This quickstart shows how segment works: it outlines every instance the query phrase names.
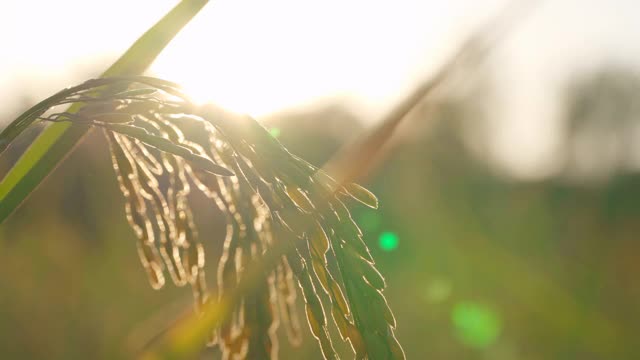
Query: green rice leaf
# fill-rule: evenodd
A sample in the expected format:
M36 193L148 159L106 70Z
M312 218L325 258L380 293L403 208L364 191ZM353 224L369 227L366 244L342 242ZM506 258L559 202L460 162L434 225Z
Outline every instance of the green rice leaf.
M83 125L62 122L52 124L46 128L27 150L0 183L0 223L6 219L42 181L67 155L87 132L90 127ZM122 76L129 76L142 74L171 40L206 4L209 0L183 0L135 42L112 66L103 73L103 77ZM0 149L4 148L39 116L37 105L13 122L3 131L0 140ZM81 109L82 105L73 105L67 112L74 113Z

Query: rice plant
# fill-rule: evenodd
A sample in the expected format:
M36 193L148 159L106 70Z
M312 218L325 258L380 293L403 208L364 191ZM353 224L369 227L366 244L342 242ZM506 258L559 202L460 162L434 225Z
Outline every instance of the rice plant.
M378 206L376 196L356 183L339 183L326 173L291 153L260 124L249 116L230 114L212 105L196 105L176 84L152 77L131 76L94 79L58 92L25 112L0 137L7 146L16 127L23 129L35 122L69 123L73 126L101 129L108 140L113 166L125 203L126 218L135 235L138 255L152 287L157 290L170 281L177 286L191 286L196 312L203 313L207 305L237 288L252 266L270 250L281 249L273 265L254 279L255 288L240 295L220 322L210 329L209 345L219 346L224 358L277 359L276 330L281 324L292 344L301 341L300 322L295 306L296 282L304 300L307 321L325 359L338 359L328 328L331 317L342 339L349 342L357 359L404 359L404 353L394 334L395 319L382 293L385 283L362 239L362 234L349 212L349 203L355 201L373 208ZM211 292L204 269L206 258L187 195L198 191L226 216L226 234L222 256L217 260L216 289ZM81 105L76 113L59 109L74 104ZM328 267L328 261L335 262L336 266Z

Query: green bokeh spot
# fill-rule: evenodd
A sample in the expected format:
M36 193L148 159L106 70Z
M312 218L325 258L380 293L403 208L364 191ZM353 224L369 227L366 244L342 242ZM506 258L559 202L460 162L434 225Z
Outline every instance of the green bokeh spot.
M269 129L270 134L275 138L279 137L281 133L281 132L280 128L274 127L273 127Z
M379 244L380 248L384 251L392 251L398 248L399 240L398 235L392 232L383 232L379 237Z
M452 322L454 326L454 331L461 342L469 346L479 348L485 348L494 343L500 334L501 326L498 316L494 311L483 305L473 302L460 302L455 305L452 312Z

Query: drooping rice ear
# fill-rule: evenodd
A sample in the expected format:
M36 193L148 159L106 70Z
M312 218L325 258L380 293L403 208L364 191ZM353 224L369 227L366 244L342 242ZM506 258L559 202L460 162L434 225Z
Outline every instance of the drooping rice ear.
M204 270L205 256L189 206L190 183L195 184L223 213L227 222L227 232L222 256L218 265L218 284L220 296L239 283L246 268L279 241L293 241L295 251L284 254L277 268L266 273L258 291L251 296L241 296L228 320L220 326L217 338L225 357L276 358L277 343L273 333L280 318L293 339L300 335L295 313L294 275L302 292L309 326L326 359L338 358L328 331L326 316L320 295L323 290L330 300L330 311L342 338L350 342L357 358L404 359L404 354L394 335L395 319L382 293L385 283L362 239L362 233L342 200L352 198L372 208L378 208L378 199L370 192L358 184L341 185L321 170L289 152L260 124L248 116L230 116L210 106L193 105L176 84L148 77L132 77L90 81L57 94L42 106L83 102L95 105L94 113L78 114L55 113L43 119L54 121L73 121L105 128L118 181L124 197L127 219L136 235L140 259L154 288L163 287L165 267L177 285L188 282L192 285L197 310L207 302L208 296ZM180 129L180 120L195 119L205 132L204 137L188 138ZM23 119L40 118L47 109L36 107ZM107 102L116 107L114 112L99 107ZM336 261L336 267L329 268L327 254ZM109 92L99 91L111 86Z
M309 326L313 336L318 340L324 358L328 360L333 359L337 359L337 355L328 332L324 308L313 283L308 267L303 259L292 256L287 256L290 263L294 274L297 278L302 292L305 304L305 309Z
M344 190L350 197L371 208L376 209L378 208L378 200L375 195L365 188L357 184L353 183L349 183L344 185Z
M213 162L209 159L201 155L192 153L190 149L163 137L157 136L150 133L143 128L132 125L117 124L113 123L108 123L103 126L110 130L139 140L159 150L173 154L182 157L206 171L219 176L234 176L235 174L230 170Z
M151 286L155 289L161 288L165 282L161 260L158 250L154 242L154 235L151 223L148 216L144 198L140 195L141 191L141 186L138 179L137 166L135 162L120 144L115 134L107 133L113 165L122 191L125 196L125 210L127 219L138 239L137 246L139 255L141 262L147 273Z

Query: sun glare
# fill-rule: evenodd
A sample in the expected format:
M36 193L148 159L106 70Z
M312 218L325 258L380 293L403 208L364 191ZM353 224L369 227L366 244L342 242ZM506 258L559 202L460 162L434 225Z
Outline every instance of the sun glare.
M361 0L341 1L303 2L292 0L217 0L210 3L176 37L157 59L148 73L183 85L186 91L198 102L213 102L232 111L258 116L327 99L346 98L366 116L375 115L403 93L409 85L421 76L434 59L434 48L439 46L450 36L457 2L399 0L392 2L373 2ZM0 57L0 65L13 67L19 71L3 75L10 81L23 85L20 79L40 69L48 77L68 78L80 70L96 71L87 65L89 57L124 51L135 34L141 34L177 2L169 0L142 0L132 3L116 0L100 5L91 5L75 0L63 0L31 16L31 21L44 22L59 9L73 8L79 13L97 12L101 17L82 17L68 24L63 22L44 34L20 23L20 14L28 13L28 6L20 3L9 4L7 21L0 27L21 32L20 40L11 37L7 40L18 56ZM104 27L114 17L122 24L106 32L89 31L73 32L77 28ZM74 41L59 41L74 32ZM65 56L40 56L44 53L57 53ZM86 44L82 47L74 46L76 41ZM126 3L127 12L121 12ZM38 42L38 47L28 46Z
M314 3L283 0L270 2L254 1L226 1L222 0L207 8L184 30L157 60L152 69L153 74L179 82L197 102L213 102L232 111L261 116L286 108L312 102L325 97L347 96L379 105L404 86L419 63L424 47L415 45L424 43L426 35L423 23L428 12L420 2L406 0L381 4L361 1L340 2L336 0Z

